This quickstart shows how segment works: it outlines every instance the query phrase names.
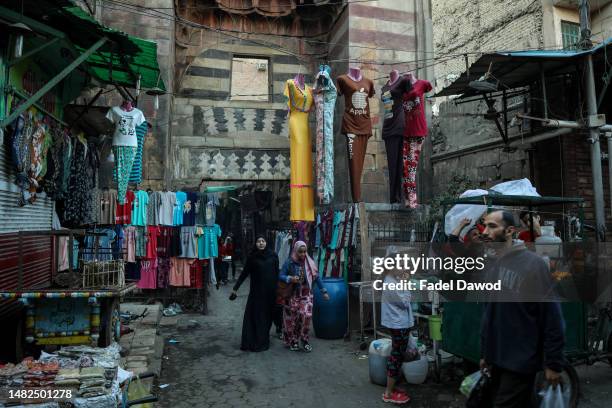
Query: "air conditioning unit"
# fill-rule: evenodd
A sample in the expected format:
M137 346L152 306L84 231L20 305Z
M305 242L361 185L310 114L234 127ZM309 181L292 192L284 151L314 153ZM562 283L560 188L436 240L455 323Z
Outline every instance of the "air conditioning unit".
M257 70L260 71L266 71L267 69L267 64L265 63L257 63L256 66L257 66Z

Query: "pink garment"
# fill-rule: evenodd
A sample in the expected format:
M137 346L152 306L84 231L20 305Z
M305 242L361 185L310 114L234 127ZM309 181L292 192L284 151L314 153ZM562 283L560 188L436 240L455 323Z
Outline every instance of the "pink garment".
M58 242L59 248L58 271L63 271L69 269L68 243L69 239L68 237L59 237Z
M190 269L191 265L196 261L195 259L179 258L174 257L170 259L171 263L169 277L169 285L177 287L191 287Z
M130 226L125 228L125 239L124 243L125 249L124 254L125 252L125 258L126 262L136 262L136 258L135 254L136 250L136 227Z
M157 289L157 258L150 260L141 260L141 277L137 284L138 287L142 289Z

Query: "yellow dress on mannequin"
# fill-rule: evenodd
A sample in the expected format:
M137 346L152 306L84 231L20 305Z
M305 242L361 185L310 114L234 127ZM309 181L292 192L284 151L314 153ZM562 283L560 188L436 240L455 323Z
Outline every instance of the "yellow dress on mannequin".
M314 101L311 87L305 85L304 90L299 87L294 80L290 79L286 82L284 94L288 99L289 115L290 161L290 221L314 221L314 200L312 158L312 148L308 122L308 116Z

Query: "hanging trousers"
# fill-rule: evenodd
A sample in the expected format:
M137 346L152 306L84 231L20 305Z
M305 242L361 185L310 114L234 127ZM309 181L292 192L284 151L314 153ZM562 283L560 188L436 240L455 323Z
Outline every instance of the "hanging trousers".
M416 208L418 204L417 199L416 177L420 154L424 137L404 137L403 152L403 184L405 197L409 202L409 206L412 208Z
M114 173L115 178L117 181L117 200L120 204L124 204L130 175L136 153L137 147L123 146L113 146L113 152L115 160Z
M363 170L364 161L367 148L368 139L370 135L363 135L347 134L347 147L349 162L349 171L352 195L353 202L361 202L361 178Z
M404 138L401 136L393 136L384 140L386 149L387 159L388 165L389 183L390 203L397 203L401 202L402 196L403 163L403 150Z

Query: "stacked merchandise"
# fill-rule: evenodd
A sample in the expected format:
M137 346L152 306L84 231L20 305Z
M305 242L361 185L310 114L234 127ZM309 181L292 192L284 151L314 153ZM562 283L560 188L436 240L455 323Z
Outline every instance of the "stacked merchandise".
M105 369L101 367L89 367L87 368L82 368L79 375L80 385L78 395L84 398L96 397L107 393L106 388L107 382L105 376Z
M319 267L319 273L324 277L343 277L347 281L349 267L352 263L352 256L357 243L357 234L359 214L357 205L351 205L343 210L326 210L318 214L315 229L315 246L317 249L316 260Z
M25 360L20 363L16 365L11 363L0 365L0 387L13 387L18 388L23 386L24 381L23 376L28 372L29 368L27 364L29 360Z
M55 379L59 369L59 363L55 361L45 362L36 361L32 359L27 361L28 371L23 376L23 387L47 387L55 385Z

